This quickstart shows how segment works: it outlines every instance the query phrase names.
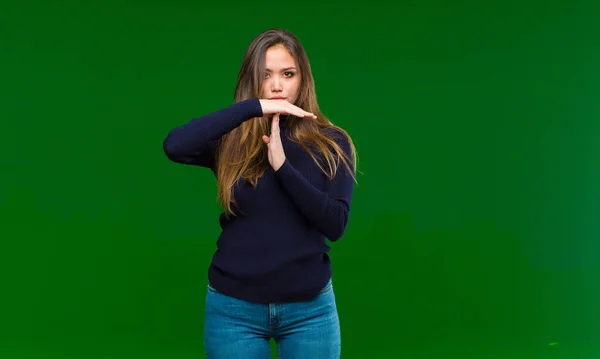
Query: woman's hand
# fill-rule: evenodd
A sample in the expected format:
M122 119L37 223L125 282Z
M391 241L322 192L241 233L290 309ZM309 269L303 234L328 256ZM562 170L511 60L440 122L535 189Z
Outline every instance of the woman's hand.
M285 100L277 100L259 99L264 116L269 116L277 114L286 114L293 115L300 118L311 118L316 119L316 115L312 113L306 111L292 104Z
M266 144L268 148L268 158L269 162L274 170L275 172L282 166L286 159L282 144L280 134L279 119L279 115L277 112L273 117L271 127L271 132L270 136L263 135L262 139Z

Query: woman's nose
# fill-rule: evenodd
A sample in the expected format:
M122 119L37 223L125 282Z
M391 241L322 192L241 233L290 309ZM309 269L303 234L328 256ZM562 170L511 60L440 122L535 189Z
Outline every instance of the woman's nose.
M272 90L275 91L280 91L281 89L281 82L278 78L274 78L272 82Z

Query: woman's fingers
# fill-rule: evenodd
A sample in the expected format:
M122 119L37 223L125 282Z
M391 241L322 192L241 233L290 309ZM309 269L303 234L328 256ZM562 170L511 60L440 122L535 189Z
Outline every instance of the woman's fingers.
M274 114L271 125L271 133L279 132L279 121L280 117L279 113L275 113L277 114Z
M316 118L316 116L312 113L304 110L296 106L294 106L296 110L296 116L306 118Z
M288 102L285 102L287 108L288 106L288 113L302 118L317 118L314 114L304 110L303 109Z
M314 114L307 112L303 111L299 113L298 117L309 118L317 119L316 118L316 116Z
M286 100L273 100L261 99L260 101L261 107L263 111L263 115L268 116L278 113L288 114L293 115L297 117L304 118L311 118L315 119L317 117L313 113L306 111L299 107L294 105Z

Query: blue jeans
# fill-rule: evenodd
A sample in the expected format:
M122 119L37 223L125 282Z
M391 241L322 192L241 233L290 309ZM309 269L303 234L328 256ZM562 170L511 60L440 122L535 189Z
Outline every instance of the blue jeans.
M218 292L209 284L206 296L206 306L204 340L206 354L208 359L270 359L270 337L276 341L279 359L339 359L341 349L340 326L331 279L317 297L310 301L278 304L262 304L252 303L224 295Z

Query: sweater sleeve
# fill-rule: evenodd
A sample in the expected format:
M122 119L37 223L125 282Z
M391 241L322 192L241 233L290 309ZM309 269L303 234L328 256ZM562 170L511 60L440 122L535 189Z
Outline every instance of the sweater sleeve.
M214 168L214 153L216 145L221 137L251 118L263 116L262 108L258 98L252 98L237 103L217 111L192 120L188 123L175 128L170 131L163 142L163 150L165 154L171 161L179 163Z
M303 214L323 235L331 241L336 241L344 235L348 222L352 195L354 188L354 178L348 171L344 163L340 161L336 174L325 191L321 191L313 185L286 159L281 167L275 172L284 188L290 195L295 204ZM338 142L342 149L350 156L350 146L348 140Z

